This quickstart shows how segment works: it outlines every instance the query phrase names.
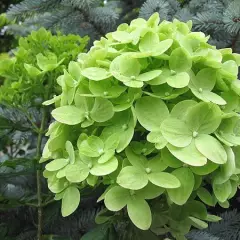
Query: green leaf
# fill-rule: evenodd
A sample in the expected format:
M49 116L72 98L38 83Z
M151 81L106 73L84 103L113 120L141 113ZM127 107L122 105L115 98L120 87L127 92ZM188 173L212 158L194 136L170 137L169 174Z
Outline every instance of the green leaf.
M205 222L199 219L193 217L189 217L189 219L190 219L192 223L191 224L195 227L199 229L203 229L208 228L208 224Z
M117 183L124 188L135 190L141 189L147 185L148 183L148 178L147 173L146 173L138 168L132 166L128 166L124 168L123 168L117 178Z
M158 186L161 187L169 189L174 188L179 188L181 184L179 180L172 174L165 172L155 172L148 174L149 182L150 180L153 184Z
M134 224L134 225L143 230L146 230L150 228L152 221L152 217L151 210L148 204L145 200L136 198L128 202L127 207L127 209L129 217Z
M64 106L57 108L52 111L52 115L54 118L56 120L61 123L63 123L69 125L75 125L81 123L84 119L85 118L84 113L81 109L74 106Z
M215 70L211 68L204 68L197 73L196 78L192 78L192 83L196 89L196 90L200 90L199 89L211 91L214 87L216 83L216 70Z
M102 80L104 81L90 81L89 84L89 89L94 95L99 96L106 98L114 97L116 98L120 96L126 89L127 87L117 85L113 85L111 81L107 80Z
M207 158L200 153L195 146L194 140L191 144L186 147L182 148L178 148L172 145L168 144L167 147L170 152L178 159L186 164L190 165L191 166L202 166L206 164L207 162Z
M192 201L188 201L184 207L185 207L187 211L190 216L204 220L206 220L207 216L207 211L206 206L202 203L198 201L194 200L190 200Z
M160 172L165 170L166 168L167 170L168 165L164 162L161 156L161 154L159 154L148 160L146 165L147 167L147 168L151 169L151 172Z
M166 139L163 136L161 132L150 132L147 136L147 141L153 143L155 143L155 148L159 149L163 149L167 144L168 143Z
M61 158L63 159L58 159L54 160L47 164L45 168L47 169L45 170L52 171L56 171L61 169L66 166L69 162L69 159L67 159Z
M160 75L162 72L161 70L152 70L154 71L150 71L145 73L140 74L136 79L137 81L141 81L145 82L143 81L148 81L152 80Z
M129 43L133 41L131 34L127 32L123 31L115 31L117 32L113 32L112 35L113 39L119 42L124 43Z
M210 102L220 105L225 105L226 103L226 102L223 98L216 94L212 92L208 91L204 91L201 93L202 97L203 98L201 98L198 96L196 96L204 101L206 102Z
M106 162L114 156L115 152L115 150L109 150L107 151L102 155L101 156L98 160L98 163L105 163Z
M221 68L220 72L222 76L228 79L235 80L237 78L238 72L238 66L235 61L232 60L228 60L230 61L227 61L222 64L222 68Z
M229 147L228 146L224 146L224 148L227 154L227 161L225 164L221 165L218 171L216 171L216 175L214 177L214 183L219 184L223 183L228 180L234 174L236 170L236 166L235 157L233 150Z
M136 77L140 74L140 70L141 66L137 59L132 58L127 55L123 55L116 57L112 62L110 66L110 71L113 76L117 79L123 82L125 82L130 81L131 77Z
M98 122L104 122L112 118L114 114L114 111L112 103L108 100L103 98L96 98L92 109L90 113L91 118L95 121Z
M79 148L79 152L84 155L90 157L99 157L104 151L104 144L102 140L98 137L94 136L89 136L87 140L84 140L80 143Z
M161 124L163 120L167 118L169 114L169 110L165 104L161 99L157 99L153 97L148 96L146 97L142 97L141 99L137 100L135 108L137 118L141 125L146 129L150 131L159 130Z
M71 142L69 141L67 141L65 145L66 149L66 150L68 153L69 158L69 162L72 164L74 164L75 160L75 155L73 146Z
M48 188L49 188L51 192L55 193L59 193L63 191L68 185L68 183L66 186L66 180L64 178L57 180L59 179L54 178L49 181L48 182Z
M188 73L184 72L179 72L181 73L178 73L174 75L168 77L167 80L168 85L174 88L183 88L187 86L188 86L190 79L190 77Z
M112 157L111 159L104 163L95 163L92 168L91 167L90 173L95 176L102 176L107 175L113 172L117 169L118 165L118 161L116 157Z
M126 156L128 160L133 166L138 168L142 170L144 170L144 167L147 162L147 161L146 157L145 157L141 155L139 155L133 152L133 150L129 147L127 147L125 151L126 155Z
M41 74L41 71L37 68L31 65L32 64L26 64L25 62L24 66L27 71L29 75L29 76L34 77L36 77Z
M94 100L94 98L86 97L81 96L83 90L83 92L85 91L80 88L79 87L75 94L74 101L76 106L84 111L85 115L87 113L93 108L95 98Z
M206 164L203 166L195 167L191 166L191 169L193 172L194 173L201 176L207 175L215 171L219 166L219 165L214 163L210 161L208 161L207 164Z
M85 77L91 80L98 81L100 81L108 78L111 77L111 73L110 73L103 68L93 67L88 67L90 68L86 68L81 71L81 74Z
M173 202L179 205L182 205L186 203L193 191L194 186L195 182L194 176L192 172L189 168L180 168L173 171L172 174L180 181L181 185L179 188L175 189L168 189L167 191L170 198Z
M207 158L211 161L218 164L223 164L227 162L227 154L224 148L219 141L215 138L209 135L204 134L201 134L195 139L195 143L196 147L200 153L201 153Z
M239 97L240 95L240 84L239 80L234 80L236 81L232 81L231 84L231 88Z
M152 50L152 56L159 56L166 52L172 45L173 44L173 40L171 39L165 39L167 40L160 41L160 43L155 46Z
M170 69L179 72L183 72L187 71L191 69L192 65L191 57L188 54L184 49L179 47L180 48L176 48L178 49L173 50L170 56L169 63Z
M166 189L157 186L151 183L148 183L148 185L141 189L136 191L135 194L136 192L136 196L137 198L148 199L152 199L156 198L162 194L165 190Z
M192 142L193 136L192 132L185 123L184 121L170 117L170 118L165 119L162 123L160 128L164 138L170 143L175 146L178 147L185 147L189 145Z
M214 194L218 200L218 201L223 202L225 202L228 198L230 195L232 191L232 188L231 183L232 182L228 181L222 184L214 184L213 182L213 190Z
M171 113L171 117L180 119L184 119L186 115L190 108L196 105L197 103L196 101L192 100L186 100L182 101L178 103L172 108Z
M119 186L116 186L112 188L106 193L104 201L106 207L111 211L118 211L125 207L127 204L130 198L130 193L128 189L125 189Z
M172 168L178 168L182 166L183 164L182 162L178 160L175 156L172 155L168 149L169 148L164 148L163 150L162 148L161 154L163 162L168 166Z
M231 206L230 205L229 201L224 201L226 202L218 202L219 205L223 208L227 209Z
M163 84L167 82L167 78L171 75L171 71L167 68L163 68L161 69L162 73L159 76L152 80L148 81L148 84L153 85L159 85Z
M77 183L80 182L84 181L88 176L90 171L87 165L86 165L82 163L77 163L79 164L69 165L67 166L65 172L66 177L69 182Z
M195 180L194 191L198 189L201 185L203 180L203 177L198 175L194 175Z
M159 42L159 37L157 33L149 32L147 32L141 40L139 44L139 48L140 52L152 52L154 47L156 47Z
M210 206L214 206L215 205L214 202L213 196L210 194L208 190L202 187L197 190L197 195L200 199L202 201L206 204Z
M68 66L68 71L71 76L77 81L81 81L80 80L82 76L81 75L81 68L79 63L77 62L71 61Z
M220 222L218 221L222 220L222 218L215 215L209 215L208 213L207 218L206 220L210 222Z
M36 56L37 60L37 64L41 70L46 71L51 71L55 69L61 62L57 63L57 59L56 55L53 54L47 57L46 57L41 53L40 53Z
M71 186L66 189L62 199L62 209L61 207L62 216L64 217L68 216L74 212L77 208L80 202L80 194L79 190L75 187L71 187Z
M219 126L221 122L221 111L219 107L217 105L209 103L198 103L189 110L186 116L186 122L190 129L199 133L203 133L208 134L213 133Z

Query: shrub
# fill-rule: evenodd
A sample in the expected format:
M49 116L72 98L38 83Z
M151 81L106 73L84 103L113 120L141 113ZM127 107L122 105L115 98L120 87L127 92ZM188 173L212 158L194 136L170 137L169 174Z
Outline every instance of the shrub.
M60 33L54 36L43 28L42 28L37 31L33 31L30 35L24 38L23 37L19 39L19 44L16 50L13 51L14 56L12 58L0 60L0 76L4 78L4 84L0 90L0 101L15 106L29 105L29 102L34 102L36 98L39 99L45 99L46 89L50 84L51 79L54 79L61 74L66 65L68 65L71 60L75 60L79 52L83 52L88 42L88 37L81 38L80 36L72 35L63 35ZM51 84L50 94L59 93L58 89L54 89L54 83Z
M47 103L55 103L56 108L51 112L56 121L52 123L47 134L49 138L44 150L41 162L52 160L46 164L44 175L48 180L49 189L56 194L55 199L62 200L62 215L67 216L76 210L80 201L80 192L88 186L97 187L102 184L107 187L99 201L103 200L107 209L116 212L126 208L129 217L136 226L143 230L149 229L158 234L169 232L177 239L182 239L192 225L202 228L208 225L203 221L213 221L217 218L207 214L207 206L213 206L218 203L225 208L228 204L228 200L235 195L239 181L238 175L240 169L235 153L240 142L239 122L239 102L240 88L237 76L240 59L238 54L233 54L230 48L219 50L207 43L208 39L202 32L191 32L191 22L184 23L177 20L172 22L164 21L159 25L159 14L153 14L148 21L140 18L134 20L129 24L121 24L116 31L108 34L99 41L95 41L89 52L79 54L78 63L71 62L68 69L58 80L63 93ZM121 211L123 215L127 212Z

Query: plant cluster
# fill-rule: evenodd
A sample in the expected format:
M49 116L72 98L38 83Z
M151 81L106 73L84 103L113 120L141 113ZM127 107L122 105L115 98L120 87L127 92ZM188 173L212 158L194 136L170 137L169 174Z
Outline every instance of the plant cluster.
M228 48L219 50L207 43L209 39L203 32L191 32L192 22L183 23L177 20L170 22L165 20L160 23L159 15L155 13L147 21L141 18L135 19L129 24L121 24L115 32L109 33L94 44L88 53L80 53L77 62L72 61L62 76L58 77L57 81L62 90L61 94L45 102L46 105L54 103L56 108L51 112L55 121L50 126L47 134L49 138L43 151L41 162L47 162L44 174L48 181L48 187L55 195L55 200L62 200L62 215L67 216L76 210L80 202L80 193L87 187L95 187L105 184L106 190L97 201L103 200L107 209L125 215L127 213L134 225L143 230L150 229L158 235L170 232L175 239L182 239L192 226L202 228L207 226L206 221L215 221L217 218L207 213L207 206L214 206L218 204L223 207L228 207L228 200L235 195L239 182L240 167L238 159L240 140L239 123L239 104L240 86L237 77L240 58ZM110 215L107 219L111 220L114 217Z
M78 53L84 51L85 48L88 42L88 37L81 38L81 37L74 35L70 35L66 36L59 33L54 36L49 32L42 28L40 30L32 32L29 36L19 39L19 46L14 52L14 57L0 60L0 76L5 79L2 87L1 85L0 94L0 99L2 103L4 102L13 106L21 106L29 104L29 100L34 106L34 101L39 105L47 92L46 89L51 79L54 79L61 74L66 65L72 60L76 58ZM59 92L55 89L51 90L51 94Z
M49 223L47 228L43 225L52 221L48 220L50 211L44 211L46 207L53 202L53 198L51 194L44 185L42 174L42 166L37 162L40 158L43 145L45 142L44 135L51 119L49 107L42 106L42 102L61 92L61 88L56 87L55 79L62 73L71 60L75 60L79 52L84 52L88 41L88 37L81 38L80 36L70 35L66 36L59 33L54 36L48 31L42 28L37 31L33 31L29 36L19 39L19 45L17 49L13 50L13 56L3 57L0 61L0 76L2 81L0 89L0 194L1 207L0 205L1 216L0 223L1 239L22 239L26 240L31 239L42 239L43 231L57 234L62 232L61 230L57 231L52 230ZM58 209L51 206L56 211ZM79 223L83 219L79 218ZM45 239L54 239L49 237Z

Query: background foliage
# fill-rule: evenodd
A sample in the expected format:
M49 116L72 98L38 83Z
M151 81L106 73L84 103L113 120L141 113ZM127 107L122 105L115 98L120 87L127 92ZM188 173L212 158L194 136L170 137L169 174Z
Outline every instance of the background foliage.
M193 26L195 30L199 30L211 35L212 39L211 43L220 47L232 47L235 51L239 51L240 8L238 0L194 0L188 1L166 0L149 0L145 1L141 0L137 1L133 0L112 1L88 0L73 0L69 1L61 0L51 0L47 1L37 0L25 0L19 4L11 7L6 14L10 20L16 20L16 23L22 22L21 26L11 25L8 27L8 31L22 35L30 32L33 28L37 28L43 26L54 31L58 29L65 33L74 33L82 36L87 34L94 39L116 28L117 25L122 22L128 22L138 15L146 19L150 17L154 12L158 12L162 19L170 20L176 18L182 21L193 20Z

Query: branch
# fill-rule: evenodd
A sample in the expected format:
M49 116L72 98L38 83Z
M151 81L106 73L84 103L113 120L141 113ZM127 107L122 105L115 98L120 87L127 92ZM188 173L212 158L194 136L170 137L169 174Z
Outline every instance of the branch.
M42 173L41 164L38 163L41 156L41 149L42 141L44 134L45 128L47 121L49 113L48 108L49 107L45 106L44 105L43 110L41 125L40 130L38 136L37 145L36 156L36 160L38 165L37 174L37 189L38 209L38 225L37 234L37 240L42 240L43 216L42 195L42 191L41 193L42 188L41 179ZM48 100L52 89L53 81L53 77L55 77L50 75L48 76L50 80L48 85L45 97L45 100Z

